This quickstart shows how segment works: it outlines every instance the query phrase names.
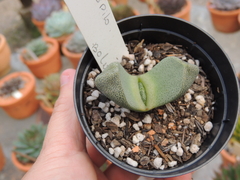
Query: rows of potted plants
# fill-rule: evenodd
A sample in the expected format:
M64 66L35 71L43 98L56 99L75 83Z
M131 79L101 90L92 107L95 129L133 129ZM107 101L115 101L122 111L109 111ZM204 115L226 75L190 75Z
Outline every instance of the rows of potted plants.
M210 14L213 25L215 29L221 32L227 33L231 33L239 30L240 28L240 2L235 0L209 0L206 5L207 8ZM167 0L169 1L161 0L138 0L140 1L147 4L149 8L149 13L152 14L164 14L173 16L184 19L185 20L190 21L191 1L189 0Z

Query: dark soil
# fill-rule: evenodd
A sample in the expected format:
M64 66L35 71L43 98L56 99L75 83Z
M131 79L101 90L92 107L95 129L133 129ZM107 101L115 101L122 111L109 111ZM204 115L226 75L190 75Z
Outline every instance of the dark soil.
M144 65L144 72L139 72L139 67L146 62L147 57L150 59L152 64L156 64L164 58L168 56L175 56L189 63L193 63L199 66L200 72L198 76L193 84L185 95L175 101L154 109L147 112L139 113L125 109L120 107L100 93L98 97L94 95L98 89L91 87L91 83L87 83L84 94L86 115L93 134L105 149L116 158L138 168L147 169L165 169L178 166L192 158L197 154L204 140L212 127L211 120L213 116L213 104L214 98L211 89L210 83L200 65L198 60L196 60L180 45L173 45L168 43L152 44L147 44L137 41L132 41L127 44L130 54L134 54L136 58L124 57L122 63L123 67L131 74L141 74L150 70L155 65ZM89 73L88 82L95 78L99 71L95 69ZM203 100L198 100L200 96Z

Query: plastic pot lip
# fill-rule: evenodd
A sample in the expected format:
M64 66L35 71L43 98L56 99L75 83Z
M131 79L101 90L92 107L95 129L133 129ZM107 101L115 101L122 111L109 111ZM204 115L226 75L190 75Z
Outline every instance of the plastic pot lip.
M14 105L15 105L20 102L22 102L35 87L35 78L32 74L28 72L23 72L24 71L20 72L15 72L10 74L6 76L0 80L0 87L1 87L3 83L13 78L17 77L21 77L25 80L28 80L23 88L19 90L23 95L24 96L19 99L16 99L12 97L6 98L7 99L3 98L0 97L0 106L3 107L8 107Z
M234 83L234 93L236 96L234 103L236 107L233 112L228 112L228 104L231 103L227 101L227 95L224 95L224 104L222 105L224 110L223 117L220 122L221 122L218 130L217 135L211 142L210 146L203 151L201 155L198 156L193 160L177 167L165 170L145 170L133 167L129 165L124 162L118 160L108 153L93 136L91 131L87 123L86 119L84 115L84 108L81 103L82 103L82 99L77 99L80 93L81 97L82 89L80 88L85 84L83 80L78 78L78 76L85 77L87 72L79 67L83 66L87 69L91 66L91 62L93 62L93 57L89 49L84 52L84 53L80 62L78 65L77 70L74 81L74 103L76 112L80 123L85 133L92 144L108 159L118 166L132 173L144 176L158 178L164 178L182 175L196 170L205 165L217 156L227 143L236 125L236 120L239 104L238 98L239 100L238 86L239 88L237 78L232 76L231 79ZM132 31L137 30L141 33L142 29L155 29L158 27L147 28L141 22L141 18L149 18L148 21L152 22L155 18L159 18L159 20L166 19L170 21L174 20L174 22L180 21L186 25L184 28L191 26L191 28L194 28L209 41L213 42L214 46L218 46L217 48L222 51L221 47L220 47L210 35L201 29L194 25L184 20L170 16L164 15L158 15L142 15L130 17L122 20L118 21L119 29L124 37L127 33ZM221 132L227 127L226 123L229 116L233 118L230 125L229 135L225 137L224 142L218 143L215 142L220 141ZM132 27L123 28L122 25L127 22L129 26L135 26L130 24L134 21L133 20L138 22L140 26L132 30L125 30ZM222 52L225 60L228 64L228 66L231 70L231 74L235 73L233 66L229 59L224 52ZM185 29L181 30L177 30L183 33L181 38L189 39L191 36ZM84 56L90 57L91 61L84 64ZM215 65L215 60L214 62L210 61L211 57L207 54L208 56L208 60L214 65L213 67L215 68L219 66ZM225 92L228 87L221 81L223 85L223 91ZM206 155L211 156L207 159L201 160ZM205 52L204 47L198 47ZM220 72L216 70L218 75L222 76ZM204 42L200 39L200 44ZM76 92L77 89L81 92ZM210 152L214 150L214 153ZM217 150L214 149L217 148Z
M210 1L209 3L208 1L207 6L208 9L211 13L220 15L225 16L237 16L240 12L240 7L239 9L227 11L221 10L216 9L212 7Z

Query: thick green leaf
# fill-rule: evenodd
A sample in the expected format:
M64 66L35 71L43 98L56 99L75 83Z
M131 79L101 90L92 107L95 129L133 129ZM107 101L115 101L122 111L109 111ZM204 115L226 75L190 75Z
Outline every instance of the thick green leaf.
M178 98L184 94L192 84L199 72L199 68L196 66L185 62L175 57L167 57L159 63L150 71L142 75L136 76L128 74L122 66L118 63L111 63L95 80L96 87L106 96L113 101L119 105L128 109L141 112L148 111L154 108L168 103Z

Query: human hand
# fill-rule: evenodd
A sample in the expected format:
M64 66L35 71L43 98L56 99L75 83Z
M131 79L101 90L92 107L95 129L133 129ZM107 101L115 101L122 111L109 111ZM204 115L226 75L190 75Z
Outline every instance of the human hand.
M61 88L60 95L57 101L52 115L49 122L47 131L42 150L37 160L29 171L25 175L22 180L88 180L134 180L138 179L138 175L136 175L124 170L113 164L108 167L106 171L102 172L99 168L106 160L92 145L87 139L77 119L74 107L73 98L73 83L75 72L73 69L68 69L63 72L61 76ZM171 178L157 179L154 180L191 180L191 174Z

